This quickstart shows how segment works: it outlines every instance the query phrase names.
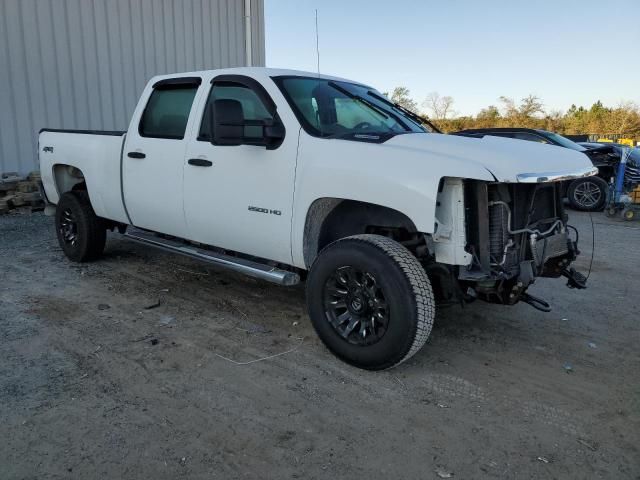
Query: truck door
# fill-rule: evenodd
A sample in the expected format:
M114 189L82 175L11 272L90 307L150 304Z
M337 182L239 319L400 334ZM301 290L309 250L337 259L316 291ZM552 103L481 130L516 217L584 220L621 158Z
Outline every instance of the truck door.
M193 131L193 137L188 145L184 165L184 202L187 227L192 240L211 245L285 263L291 263L291 222L298 135L298 129L285 132L273 101L262 85L252 78L239 75L221 75L213 79L207 96L201 103L199 110L200 123ZM232 146L212 138L212 109L214 105L227 110L219 112L232 119L234 125L242 125L243 140ZM263 143L263 123L282 127L283 139L268 149Z
M182 77L161 80L155 83L150 91L145 91L139 106L133 117L124 146L123 157L123 190L126 207L132 223L136 226L171 235L182 237L187 235L183 205L183 163L187 142L185 138L193 102L201 81L200 77ZM146 94L147 101L143 102Z

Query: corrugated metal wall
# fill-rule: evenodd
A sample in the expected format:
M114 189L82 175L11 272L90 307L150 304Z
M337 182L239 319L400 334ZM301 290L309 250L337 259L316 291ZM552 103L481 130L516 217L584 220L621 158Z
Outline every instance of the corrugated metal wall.
M0 0L0 172L16 171L24 173L37 168L37 133L42 127L115 130L125 130L140 93L149 78L157 74L245 65L244 0ZM252 0L252 29L253 65L265 65L263 0Z

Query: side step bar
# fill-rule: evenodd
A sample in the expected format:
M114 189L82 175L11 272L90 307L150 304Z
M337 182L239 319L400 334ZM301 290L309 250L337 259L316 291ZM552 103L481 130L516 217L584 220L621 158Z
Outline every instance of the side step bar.
M296 273L276 268L272 266L203 249L177 241L159 237L153 233L129 227L130 228L123 236L133 241L203 261L214 265L284 286L294 285L300 283L300 276Z

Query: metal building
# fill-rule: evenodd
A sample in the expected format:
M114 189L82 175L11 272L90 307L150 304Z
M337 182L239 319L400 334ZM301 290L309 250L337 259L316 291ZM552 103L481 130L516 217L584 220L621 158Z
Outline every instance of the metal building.
M125 130L140 93L148 79L156 74L247 65L263 66L265 62L264 33L264 0L0 0L0 172L18 171L23 174L37 168L37 135L41 128Z

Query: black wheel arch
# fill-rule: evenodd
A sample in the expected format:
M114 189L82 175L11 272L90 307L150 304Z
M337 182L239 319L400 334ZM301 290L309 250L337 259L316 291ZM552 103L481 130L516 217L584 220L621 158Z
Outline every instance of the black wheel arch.
M308 210L305 226L304 237L304 254L305 264L310 267L321 250L330 244L340 239L361 234L379 234L389 236L399 241L408 239L417 232L416 226L408 216L398 210L372 203L346 199L324 198L315 201Z

